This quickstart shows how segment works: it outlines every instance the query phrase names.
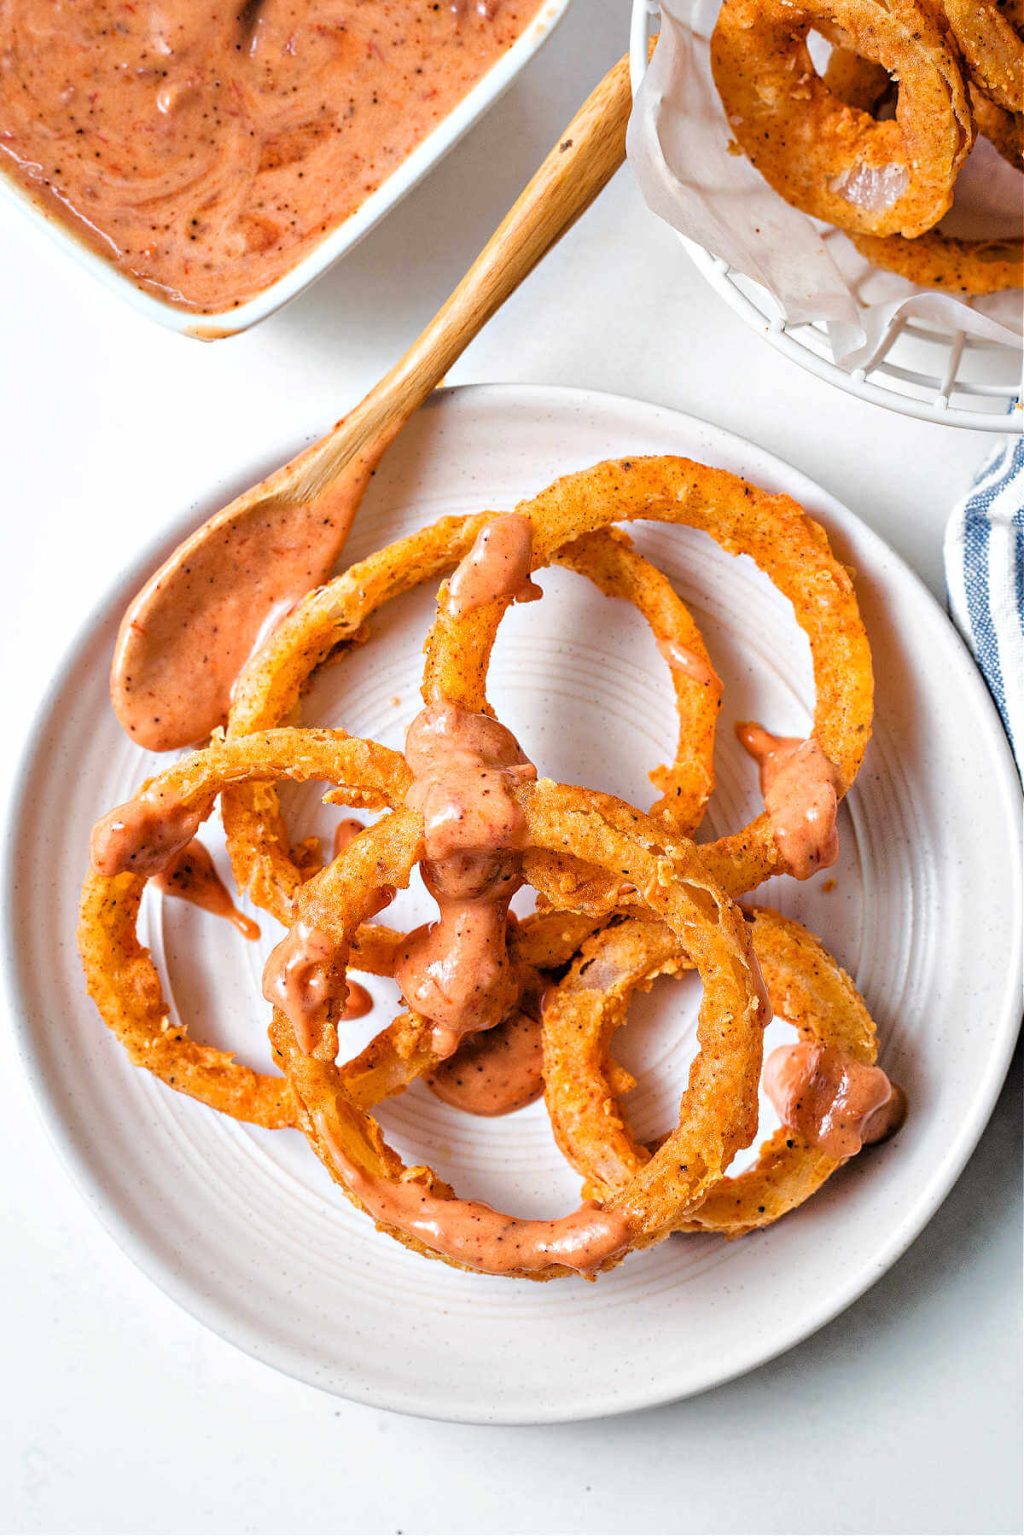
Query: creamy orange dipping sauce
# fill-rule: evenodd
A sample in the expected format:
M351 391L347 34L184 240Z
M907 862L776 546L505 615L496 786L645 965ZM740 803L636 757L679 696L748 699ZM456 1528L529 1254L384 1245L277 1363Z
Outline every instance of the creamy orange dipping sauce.
M538 0L139 0L0 0L0 162L46 206L140 286L185 309L210 313L237 306L275 282L366 200L520 36L541 5Z

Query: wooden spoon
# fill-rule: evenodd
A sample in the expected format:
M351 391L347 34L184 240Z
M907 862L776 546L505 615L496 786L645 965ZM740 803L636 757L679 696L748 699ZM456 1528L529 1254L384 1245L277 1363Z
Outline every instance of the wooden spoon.
M626 127L631 103L628 58L623 58L594 90L448 300L403 357L354 410L340 420L327 435L215 515L184 541L137 595L122 621L112 666L110 695L119 721L138 744L154 751L198 743L227 718L232 684L251 652L290 607L330 576L369 479L385 449L499 307L595 198L624 160Z

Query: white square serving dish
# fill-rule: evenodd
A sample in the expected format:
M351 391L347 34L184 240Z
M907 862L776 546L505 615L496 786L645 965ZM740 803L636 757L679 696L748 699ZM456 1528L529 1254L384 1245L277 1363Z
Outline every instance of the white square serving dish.
M459 103L367 199L292 268L258 295L231 310L202 315L177 307L142 289L89 247L72 230L51 214L12 178L0 171L0 192L81 265L140 312L172 330L203 340L214 340L242 332L272 314L307 287L350 250L414 188L505 91L541 47L569 7L571 0L545 0L531 22L509 50L489 69Z

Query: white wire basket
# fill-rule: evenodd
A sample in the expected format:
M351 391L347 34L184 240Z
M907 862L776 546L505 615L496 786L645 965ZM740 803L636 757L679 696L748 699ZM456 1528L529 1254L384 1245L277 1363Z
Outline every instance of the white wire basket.
M834 363L823 323L789 324L766 289L682 234L682 244L708 281L746 322L764 335L774 348L818 376L860 398L914 417L972 429L1003 433L1024 431L1020 402L1022 390L1020 350L1014 346L899 318L886 328L869 358L853 369ZM632 87L635 94L647 70L649 39L656 30L660 7L656 0L633 0L630 41Z

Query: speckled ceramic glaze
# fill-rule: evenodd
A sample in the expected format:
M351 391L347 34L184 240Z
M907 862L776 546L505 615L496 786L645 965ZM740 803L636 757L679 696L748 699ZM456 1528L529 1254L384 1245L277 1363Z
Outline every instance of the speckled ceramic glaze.
M392 1409L475 1422L539 1422L601 1415L692 1394L766 1360L828 1321L884 1272L927 1222L971 1153L1000 1087L1019 1018L1019 788L995 713L971 661L934 600L883 543L824 492L772 457L690 417L613 397L545 388L485 387L445 392L423 411L384 460L347 551L352 560L442 514L509 508L562 473L611 455L680 452L792 494L825 524L856 578L877 664L876 736L843 813L841 860L827 882L772 882L757 898L809 923L853 974L881 1027L883 1064L908 1090L912 1115L900 1137L845 1169L809 1206L766 1233L731 1245L712 1238L675 1237L591 1285L574 1278L542 1286L462 1274L406 1252L342 1199L297 1132L264 1133L220 1117L132 1069L85 996L73 936L90 823L134 788L155 763L122 736L107 703L106 670L122 605L162 551L151 550L74 645L28 749L21 809L10 838L7 972L23 1061L50 1128L91 1206L146 1273L206 1324L258 1358L331 1392ZM568 572L544 572L545 601L512 611L503 625L492 667L491 700L544 773L651 803L647 771L672 754L674 725L667 671L640 619ZM639 545L666 570L696 615L726 686L716 789L704 833L715 836L746 821L756 808L755 770L731 736L734 719L757 718L784 735L806 731L812 699L809 653L788 606L754 567L685 529L633 525ZM579 1185L555 1149L541 1104L497 1122L466 1118L416 1086L381 1113L388 1134L409 1161L429 1160L463 1193L526 1215L553 1215L577 1203ZM145 903L144 928L176 1008L194 1032L259 1065L269 1061L258 976L279 929L261 913L262 941L249 945L227 924L167 898ZM433 593L422 590L381 613L372 642L321 676L306 700L305 717L399 746L413 713ZM668 1128L692 1052L696 985L665 981L638 1004L619 1053L640 1080L630 1106L642 1135ZM336 817L309 787L285 791L297 835L329 831ZM349 1027L352 1051L389 1019L396 989L372 979L375 1013ZM395 903L394 922L410 923L427 909L414 890ZM224 867L219 826L203 832ZM786 1026L773 1023L767 1044L786 1039Z

